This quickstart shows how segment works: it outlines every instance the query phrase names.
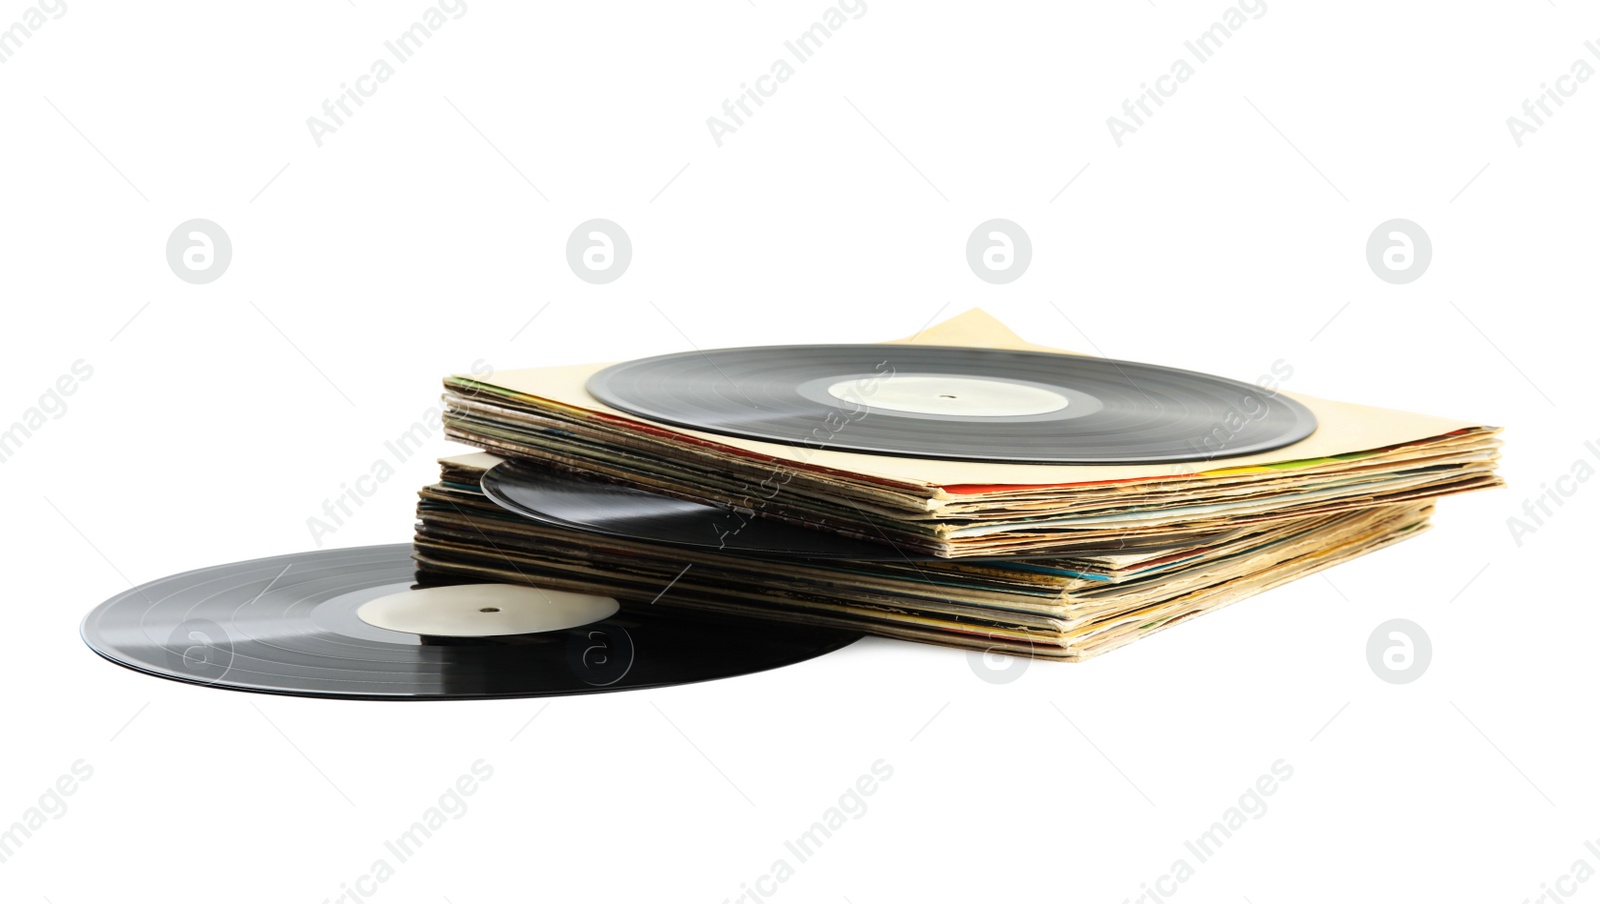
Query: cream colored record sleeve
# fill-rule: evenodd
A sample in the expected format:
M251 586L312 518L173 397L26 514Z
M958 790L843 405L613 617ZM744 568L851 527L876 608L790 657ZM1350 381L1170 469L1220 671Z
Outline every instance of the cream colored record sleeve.
M687 437L763 460L775 460L797 467L850 473L893 483L946 489L983 486L1052 486L1183 477L1243 468L1325 458L1420 442L1461 430L1493 430L1470 422L1321 399L1280 390L1276 391L1307 406L1317 416L1318 429L1304 440L1270 452L1215 460L1206 468L1171 463L1116 465L1019 464L931 459L817 449L759 441L668 426L635 417L600 403L585 388L589 378L609 363L511 370L485 378L457 375L520 395ZM1075 353L1027 342L981 309L972 309L896 343L1038 351L1062 354Z

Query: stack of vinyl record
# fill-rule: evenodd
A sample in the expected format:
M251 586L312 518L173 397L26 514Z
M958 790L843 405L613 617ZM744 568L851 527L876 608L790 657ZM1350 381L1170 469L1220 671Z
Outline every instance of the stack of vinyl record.
M446 380L446 434L485 451L443 459L440 482L421 490L415 556L423 583L504 582L603 594L620 600L1052 658L1081 659L1416 534L1427 527L1437 497L1497 485L1498 428L1295 395L1276 386L1051 350L1027 343L975 310L898 343L719 349L605 365L544 368Z

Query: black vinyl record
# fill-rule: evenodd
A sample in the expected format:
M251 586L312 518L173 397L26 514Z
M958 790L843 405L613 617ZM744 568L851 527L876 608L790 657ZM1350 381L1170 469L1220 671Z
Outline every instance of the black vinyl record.
M1174 368L1088 356L979 348L884 344L750 347L687 352L641 359L607 367L589 378L587 390L605 405L654 421L723 435L824 449L945 459L1050 464L1118 464L1204 461L1269 451L1302 440L1316 430L1315 416L1299 402L1252 384Z
M715 505L675 498L630 486L585 479L514 461L504 461L487 470L479 482L483 493L502 508L526 518L557 527L634 540L719 550L745 555L868 561L940 561L936 556L912 551L902 552L889 544L868 542L753 515L745 516Z
M94 609L82 622L82 637L97 654L128 668L170 679L237 690L318 697L377 699L437 699L546 696L665 686L745 674L799 662L845 646L860 634L755 620L724 619L655 606L607 602L614 611L597 620L540 632L486 636L437 636L376 627L357 613L369 604L387 606L431 589L416 590L409 543L295 554L212 567L163 578L121 593ZM489 591L544 593L506 585L461 585L446 588L456 599L501 601ZM501 613L487 604L476 611Z

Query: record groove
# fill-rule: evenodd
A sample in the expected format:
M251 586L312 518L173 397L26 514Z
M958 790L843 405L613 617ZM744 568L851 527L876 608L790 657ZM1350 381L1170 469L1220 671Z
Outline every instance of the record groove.
M1118 464L1203 461L1266 452L1302 440L1316 429L1315 416L1299 402L1253 384L1174 368L1088 356L1012 350L886 344L749 347L688 352L641 359L607 367L590 377L586 389L605 405L650 420L706 432L823 449L944 459L1051 464ZM872 404L880 392L888 402L882 407Z

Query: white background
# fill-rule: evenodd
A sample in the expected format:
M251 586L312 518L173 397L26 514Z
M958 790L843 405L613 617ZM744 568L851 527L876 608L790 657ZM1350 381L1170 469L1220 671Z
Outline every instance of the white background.
M727 900L760 885L781 901L981 900L1016 895L1111 901L1137 898L1277 759L1294 768L1268 806L1174 892L1181 901L1527 900L1585 861L1600 868L1600 774L1596 774L1593 553L1600 484L1586 484L1519 546L1506 522L1600 440L1592 389L1600 79L1585 84L1519 149L1504 121L1600 41L1600 16L1576 2L1296 6L1273 1L1119 148L1104 122L1224 12L1224 4L893 4L874 0L719 148L704 122L824 12L822 2L499 6L473 0L318 148L305 123L425 11L419 3L103 4L72 0L0 66L3 149L1 426L10 424L80 358L94 369L69 404L2 464L6 587L0 828L21 816L78 759L94 772L0 869L0 897L69 904L130 894L271 902L336 900L477 759L494 768L466 811L369 895L380 901ZM76 636L84 612L129 585L195 567L313 548L306 522L431 406L445 372L603 360L726 345L883 340L979 305L1036 342L1253 379L1283 359L1294 391L1506 425L1506 489L1443 502L1432 533L1077 666L1037 663L1008 685L980 681L962 652L872 639L803 665L733 681L610 696L438 704L356 703L243 695L145 678L99 660ZM451 446L437 436L325 543L326 547L408 540L416 490ZM894 768L869 805L784 883L761 880L796 838L880 758ZM567 234L593 216L617 220L633 238L632 266L609 286L580 282L563 259ZM1033 239L1032 267L1009 286L980 282L964 260L968 233L993 216L1018 221ZM1394 616L1416 620L1433 638L1432 667L1413 685L1381 683L1364 656L1372 628ZM1434 242L1431 268L1409 286L1381 282L1364 260L1368 233L1395 216L1421 223ZM232 236L232 266L208 286L180 282L163 257L173 227L202 216ZM0 6L0 29L22 20L26 6Z

